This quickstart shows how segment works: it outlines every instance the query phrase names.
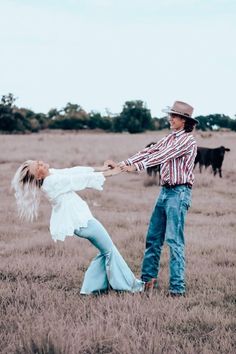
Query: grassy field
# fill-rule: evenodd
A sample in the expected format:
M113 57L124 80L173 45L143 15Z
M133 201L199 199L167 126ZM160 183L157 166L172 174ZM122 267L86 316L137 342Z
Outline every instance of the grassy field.
M0 352L5 354L36 353L44 354L141 353L189 353L236 353L235 339L236 323L235 319L236 291L235 271L236 255L235 237L236 233L236 155L235 144L236 134L228 132L209 134L195 133L199 146L217 147L223 145L232 149L225 156L223 167L223 178L213 177L209 169L200 174L195 170L196 182L193 191L193 201L187 217L186 228L187 298L173 299L165 297L168 287L168 247L164 248L161 262L160 287L148 297L144 294L117 294L112 292L107 295L82 297L79 293L84 273L96 251L86 240L72 237L56 244L50 239L49 228L50 207L46 199L42 200L39 218L34 224L21 223L16 217L14 198L10 188L10 181L18 165L26 159L42 159L59 168L77 165L101 165L106 158L121 160L136 152L151 141L161 138L166 132L161 131L135 135L122 134L48 132L32 135L0 135L0 189L1 193L0 214ZM127 262L138 277L144 250L146 229L152 209L161 187L154 185L147 187L146 173L136 174L122 174L106 180L103 192L91 190L82 191L80 195L87 201L94 215L104 224Z

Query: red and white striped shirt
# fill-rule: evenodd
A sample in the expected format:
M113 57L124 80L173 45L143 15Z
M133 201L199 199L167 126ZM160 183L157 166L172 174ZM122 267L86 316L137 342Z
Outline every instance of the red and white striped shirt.
M161 185L167 184L170 185L183 184L187 183L193 186L194 180L194 173L193 175L194 162L197 152L197 145L192 133L186 133L184 129L176 132L173 132L162 139L152 147L146 148L132 156L123 162L127 165L134 165L138 171L157 165L160 165Z

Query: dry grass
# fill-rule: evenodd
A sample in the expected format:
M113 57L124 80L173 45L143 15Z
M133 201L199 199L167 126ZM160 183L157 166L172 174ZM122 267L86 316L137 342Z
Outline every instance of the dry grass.
M63 243L54 244L49 235L48 226L50 208L46 200L42 201L39 220L32 225L19 222L15 215L14 200L9 188L10 179L19 163L28 158L44 159L56 167L65 167L78 164L87 165L101 164L107 158L120 160L135 152L150 142L163 136L163 132L138 135L116 134L69 133L57 132L25 136L0 135L1 189L0 220L0 353L48 353L53 354L128 353L235 353L235 269L236 255L235 238L236 224L235 220L236 196L235 133L216 133L207 137L200 134L196 135L199 145L213 147L224 145L232 149L226 154L223 169L223 178L215 177L207 169L201 176L196 170L196 183L193 192L193 203L188 215L186 227L187 278L188 292L185 299L171 299L164 297L168 287L168 251L166 247L161 260L160 289L150 296L112 293L98 297L83 297L79 294L84 272L96 250L84 240L71 237ZM103 193L90 190L84 191L80 194L87 200L95 216L105 225L127 262L138 277L144 249L145 235L150 214L159 190L158 186L144 187L145 174L117 176L107 181Z

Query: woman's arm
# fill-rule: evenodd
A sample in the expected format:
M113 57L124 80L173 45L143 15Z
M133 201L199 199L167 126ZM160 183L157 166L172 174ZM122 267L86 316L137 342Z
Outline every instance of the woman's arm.
M91 172L87 173L82 173L70 175L66 174L55 174L50 176L45 179L43 183L42 189L46 192L50 199L55 199L58 195L73 191L78 191L82 190L86 188L91 188L101 190L105 180L105 178L102 172Z
M74 167L59 169L50 169L51 173L53 174L68 175L72 175L82 173L94 172L94 168L93 167L83 166L74 166Z
M95 172L102 172L107 171L111 168L110 167L103 165L105 166L101 166L93 167Z
M47 194L50 199L55 199L58 195L72 191L78 191L82 190L86 188L91 188L99 190L102 190L105 179L105 177L109 177L121 173L121 169L119 167L102 172L96 172L82 173L70 175L66 174L56 174L52 175L45 179L42 188Z
M118 174L122 172L121 168L118 166L117 167L110 169L107 170L103 172L104 177L110 177Z

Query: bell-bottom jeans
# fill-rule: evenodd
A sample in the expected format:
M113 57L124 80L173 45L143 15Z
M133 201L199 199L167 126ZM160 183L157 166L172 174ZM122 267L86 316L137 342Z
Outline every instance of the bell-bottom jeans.
M99 253L91 262L85 274L81 290L81 294L90 294L106 290L110 287L114 290L122 291L137 292L143 291L144 285L143 281L137 279L121 255L111 239L107 231L99 221L94 218L88 221L88 225L89 226L74 230L75 235L88 240L99 250Z
M162 187L151 217L146 238L146 247L142 267L142 280L146 282L153 278L157 278L160 264L160 259L162 248L165 241L168 245L170 250L170 280L169 291L175 293L185 293L185 251L184 228L185 219L187 211L191 203L191 195L192 191L187 185L180 185L172 188Z

